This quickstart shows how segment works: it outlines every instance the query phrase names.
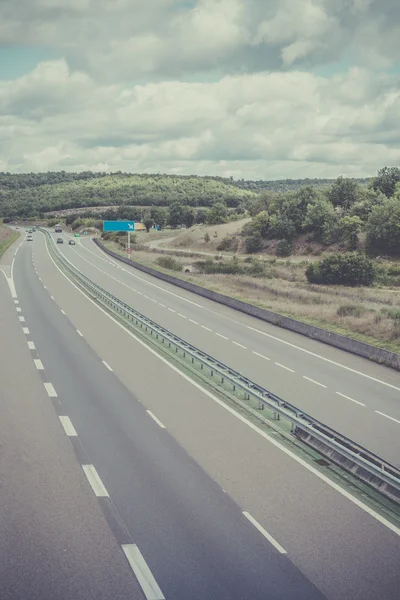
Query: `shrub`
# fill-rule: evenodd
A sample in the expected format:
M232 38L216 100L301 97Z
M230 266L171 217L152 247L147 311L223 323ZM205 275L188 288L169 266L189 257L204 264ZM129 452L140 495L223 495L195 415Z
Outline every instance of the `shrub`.
M233 249L234 244L236 241L236 248L234 249L237 249L238 241L234 238L230 236L225 236L217 246L217 250L222 251L227 251Z
M162 267L170 270L177 271L182 271L182 265L171 256L162 256L157 258L157 264Z
M206 232L204 236L204 240L206 243L210 242L210 236L208 232Z
M367 312L366 308L362 306L358 305L341 305L337 310L337 315L341 317L345 317L349 316L358 318L360 317Z
M280 257L286 257L292 255L293 245L291 241L286 239L283 239L278 243L276 251L276 255Z
M254 233L254 234L250 236L245 239L246 251L249 254L258 252L262 250L263 248L263 241L260 233Z
M348 285L352 286L363 285L367 286L372 284L376 277L376 270L372 261L363 254L354 252L355 253L334 254L324 259L319 263L311 263L306 270L306 277L310 283L321 283L329 285Z

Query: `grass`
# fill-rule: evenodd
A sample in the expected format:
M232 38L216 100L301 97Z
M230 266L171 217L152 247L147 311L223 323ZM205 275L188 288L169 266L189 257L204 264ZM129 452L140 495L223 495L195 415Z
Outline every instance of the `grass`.
M12 244L12 243L18 239L19 233L5 226L0 225L0 259L6 251Z
M179 256L174 256L174 271L165 267L169 262L159 260L163 255L153 250L152 252L137 250L132 255L132 259L160 271L254 305L304 322L400 354L400 297L399 290L388 287L352 288L341 286L322 286L312 285L307 282L304 274L306 262L279 261L275 259L261 261L264 266L264 275L260 277L245 275L212 274L185 272L185 268L198 260ZM107 246L123 255L127 255L110 242ZM180 263L182 272L176 270Z

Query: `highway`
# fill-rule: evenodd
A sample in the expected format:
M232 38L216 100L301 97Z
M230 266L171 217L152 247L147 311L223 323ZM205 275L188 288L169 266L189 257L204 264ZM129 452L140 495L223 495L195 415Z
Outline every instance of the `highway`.
M147 316L194 345L229 365L339 431L396 465L400 464L400 373L288 331L280 329L161 281L127 266L105 255L90 239L82 237L75 246L59 245L60 251L77 267L97 283ZM63 234L67 242L68 236Z
M238 599L301 598L357 599L396 598L399 585L400 532L347 492L326 480L323 470L308 466L272 438L262 433L170 367L97 307L65 278L50 258L42 234L35 234L34 243L23 242L14 263L14 282L19 301L21 329L27 327L42 365L60 404L86 455L76 457L92 464L97 476L96 495L108 495L119 519L112 529L125 546L137 545L157 585L147 597L173 599ZM63 247L65 253L75 248Z

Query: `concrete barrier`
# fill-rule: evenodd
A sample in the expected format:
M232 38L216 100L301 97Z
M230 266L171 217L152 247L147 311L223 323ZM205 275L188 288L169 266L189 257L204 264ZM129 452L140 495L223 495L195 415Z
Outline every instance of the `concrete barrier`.
M93 241L107 254L143 272L169 283L259 319L272 324L292 331L378 363L385 365L400 371L400 355L345 336L328 331L253 305L202 287L173 276L163 273L124 257L106 248L98 239L94 237Z

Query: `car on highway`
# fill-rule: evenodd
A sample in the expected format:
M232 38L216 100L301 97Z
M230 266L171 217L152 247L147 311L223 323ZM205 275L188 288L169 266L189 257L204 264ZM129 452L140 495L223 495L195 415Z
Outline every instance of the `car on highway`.
M26 241L33 241L33 236L32 235L28 235L26 239L28 240Z
M74 239L70 239L68 243L70 245L76 245L76 243Z
M63 243L63 239L64 238L58 237L56 241L57 241L57 244L61 244Z

